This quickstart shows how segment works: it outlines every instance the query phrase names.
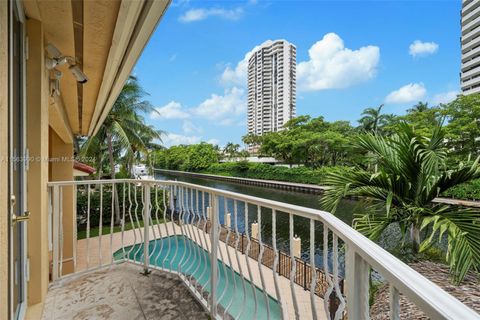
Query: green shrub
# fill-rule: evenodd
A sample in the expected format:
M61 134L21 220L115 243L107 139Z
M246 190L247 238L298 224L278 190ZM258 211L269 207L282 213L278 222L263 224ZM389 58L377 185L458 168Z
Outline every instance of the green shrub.
M89 219L91 228L98 227L100 222L100 215L102 212L102 226L110 226L112 219L112 189L111 185L103 185L103 195L101 200L100 193L100 186L94 188L92 184L90 191L90 212ZM125 202L123 202L123 185L118 185L119 204L121 215L123 215L124 208L126 216L125 218L126 222L130 222L130 219L128 215L128 210L131 208L132 218L136 220L135 213L135 207L139 219L142 220L143 208L142 197L142 193L139 187L137 187L136 202L135 204L134 188L131 185L130 192L130 196L131 204L129 201L127 186L125 189ZM78 230L85 230L87 226L88 202L88 194L86 188L79 186L77 194L77 218ZM155 190L151 189L151 195L152 217L153 217L156 206ZM163 209L163 191L157 191L157 196L159 208Z
M347 167L323 167L316 169L309 168L304 166L291 168L283 166L274 166L266 164L256 163L250 163L246 161L241 161L239 162L216 163L209 166L206 170L202 170L201 172L205 173L239 177L256 179L273 180L312 184L321 184L327 173L332 172L338 172L347 170L351 170Z
M442 196L447 197L449 197L459 199L469 199L476 200L480 199L480 179L478 180L474 180L451 188L442 194Z

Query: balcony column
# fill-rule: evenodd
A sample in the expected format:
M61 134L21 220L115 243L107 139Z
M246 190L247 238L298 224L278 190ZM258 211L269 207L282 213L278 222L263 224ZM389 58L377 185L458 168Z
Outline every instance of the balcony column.
M61 186L62 195L60 195L63 202L62 210L63 242L63 253L62 276L74 272L74 265L73 260L75 235L74 234L76 219L75 213L76 201L76 197L73 186ZM49 149L50 165L49 167L50 181L74 181L73 170L73 144L64 142L57 134L54 130L50 129L49 135L50 137L50 145Z
M33 19L27 19L26 24L29 46L29 56L26 69L27 127L27 144L29 160L27 175L27 208L31 213L31 217L28 223L28 254L30 269L30 278L28 284L28 304L30 305L42 302L47 292L49 277L48 230L48 197L47 193L48 169L48 75L44 70L44 50L43 27L40 21Z

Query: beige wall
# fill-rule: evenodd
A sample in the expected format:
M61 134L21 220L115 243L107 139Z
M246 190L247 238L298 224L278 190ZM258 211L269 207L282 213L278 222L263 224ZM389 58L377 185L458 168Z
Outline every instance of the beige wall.
M29 169L27 173L27 207L32 214L28 226L28 255L30 262L30 279L28 283L28 304L32 305L43 301L48 289L49 271L48 240L48 205L47 200L48 160L48 76L44 68L44 49L43 28L40 20L28 19L26 24L29 47L29 58L26 65L27 73L26 89L27 97L27 143L30 159Z
M73 145L65 142L58 136L54 130L50 129L49 131L50 155L51 160L49 168L50 181L70 181L74 180L73 173ZM63 213L62 217L63 221L63 236L64 240L63 245L63 261L64 261L62 273L63 274L73 273L73 255L74 241L73 237L75 221L74 212L74 207L75 203L74 198L74 189L70 186L60 188L63 189Z
M0 320L7 319L8 315L8 247L8 202L8 168L6 160L8 156L8 136L7 132L8 128L8 78L7 69L8 63L7 52L8 48L7 25L7 1L0 1Z

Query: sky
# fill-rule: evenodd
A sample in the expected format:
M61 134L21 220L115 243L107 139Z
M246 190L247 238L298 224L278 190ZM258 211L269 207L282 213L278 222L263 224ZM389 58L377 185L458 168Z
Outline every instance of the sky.
M461 1L288 1L284 0L270 1L212 1L174 0L165 14L135 67L133 73L148 94L147 98L159 112L145 115L146 121L165 133L162 139L165 146L198 143L203 141L223 146L228 142L241 143L241 137L246 134L246 62L252 49L268 40L285 39L297 47L297 115L323 116L327 121L348 120L355 126L364 108L385 104L384 113L400 114L419 101L425 101L432 105L451 101L459 91L460 49L460 17Z

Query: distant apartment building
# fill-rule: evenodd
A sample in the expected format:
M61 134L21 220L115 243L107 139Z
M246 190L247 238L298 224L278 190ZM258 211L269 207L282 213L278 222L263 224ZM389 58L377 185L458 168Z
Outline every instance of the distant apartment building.
M480 0L462 0L461 23L461 75L460 73L462 93L466 95L480 92Z
M292 44L285 40L279 40L273 41L269 40L262 44L250 57L248 63L248 134L262 135L268 132L275 132L281 130L284 124L291 119L295 117L296 109L296 47ZM254 152L258 149L254 146L249 146L249 151Z

